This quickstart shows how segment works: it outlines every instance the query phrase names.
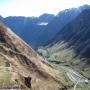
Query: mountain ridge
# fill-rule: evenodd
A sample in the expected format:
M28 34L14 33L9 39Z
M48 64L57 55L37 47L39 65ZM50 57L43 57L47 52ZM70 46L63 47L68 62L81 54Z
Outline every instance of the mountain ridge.
M84 10L90 8L90 6L89 5L85 5L78 8L75 8L67 9L63 11L60 12L55 16L51 14L44 14L39 17L10 17L2 18L2 21L8 26L18 35L25 41L32 46L32 47L36 49L37 48L47 43L47 41L51 40L60 30L61 29L68 23L71 21ZM40 23L47 23L46 25L42 24L40 26ZM26 31L27 29L27 33Z
M22 40L17 36L8 28L3 24L0 21L0 57L2 58L3 62L6 61L10 64L12 74L14 74L13 79L14 80L19 83L22 87L22 89L29 90L31 90L32 87L32 90L41 90L41 87L44 90L57 90L62 89L65 85L66 84L66 86L68 86L67 83L65 83L67 81L64 81L63 74L64 76L63 72L60 72L52 67L48 62L44 62L46 61L40 56L29 46Z
M88 10L85 10L81 13L73 20L67 24L66 25L66 26L61 29L59 33L57 33L55 37L44 46L46 47L41 47L41 51L40 50L39 48L39 51L42 52L44 53L46 51L46 55L48 52L48 56L47 54L46 57L50 62L54 62L58 64L56 65L59 66L59 64L63 64L72 68L78 71L84 75L86 77L90 78L89 76L90 74L89 70L90 72L90 20L89 22L90 18L90 9L86 9ZM43 51L44 49L45 51Z

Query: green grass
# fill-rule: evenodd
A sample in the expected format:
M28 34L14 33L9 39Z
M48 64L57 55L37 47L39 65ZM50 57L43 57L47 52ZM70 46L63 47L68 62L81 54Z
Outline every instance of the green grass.
M38 49L38 53L40 49L41 52L39 52L44 54L40 54L45 58L57 69L64 72L64 73L68 72L69 68L70 69L74 70L78 72L84 76L88 78L90 78L90 66L85 64L87 62L81 61L83 60L78 57L73 57L77 55L75 53L73 49L74 48L66 48L68 49L65 48L67 44L63 44L62 43L58 44L53 45L55 46L49 47L43 47ZM87 90L90 90L90 83L88 84L81 84L79 85L77 90L86 90L87 87ZM55 62L51 62L53 61L60 61L60 63L56 64ZM68 83L70 84L69 81Z
M43 47L38 49L38 52L43 53L41 55L45 58L50 62L55 61L59 61L60 63L61 64L56 64L56 66L58 69L62 67L59 67L63 65L64 66L68 66L73 69L77 71L82 74L88 78L90 78L90 66L85 65L86 62L82 61L83 60L78 57L75 58L74 56L76 56L75 52L74 52L73 48L65 48L67 44L63 44L61 43L59 44L55 44L54 46L50 47Z

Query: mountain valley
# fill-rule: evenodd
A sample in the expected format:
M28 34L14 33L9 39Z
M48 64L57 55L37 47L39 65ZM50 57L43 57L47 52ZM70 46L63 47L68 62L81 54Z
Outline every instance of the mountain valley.
M69 72L73 70L73 71L77 72L82 75L82 77L86 79L86 77L88 81L87 85L85 82L80 84L77 89L78 90L89 90L90 88L90 7L89 5L85 5L77 8L66 9L66 10L60 12L56 15L50 14L46 14L46 13L38 17L20 17L22 16L17 17L11 16L4 18L0 16L1 23L0 21L0 59L0 73L2 73L0 76L0 88L5 88L9 87L14 86L23 90L72 90L75 84L70 79L67 74ZM10 26L11 30L8 28Z

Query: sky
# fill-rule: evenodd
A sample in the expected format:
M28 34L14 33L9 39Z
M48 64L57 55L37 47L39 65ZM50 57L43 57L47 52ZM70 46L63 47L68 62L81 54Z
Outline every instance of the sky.
M89 4L90 6L90 0L0 0L0 15L4 16L2 17L11 16L39 16L44 13L56 14L60 11L66 9L74 7L77 7L85 4Z

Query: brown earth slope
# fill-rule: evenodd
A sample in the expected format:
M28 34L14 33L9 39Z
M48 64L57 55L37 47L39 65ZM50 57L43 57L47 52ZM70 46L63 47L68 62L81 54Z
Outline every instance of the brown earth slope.
M10 77L12 81L16 81L23 90L64 90L63 88L67 87L68 86L69 86L67 81L65 77L64 78L64 73L62 72L60 72L56 70L47 62L40 56L29 46L22 40L16 35L6 26L2 23L0 21L0 63L4 62L8 62L7 63L6 65L10 65L10 69L9 70L11 73L11 77Z

